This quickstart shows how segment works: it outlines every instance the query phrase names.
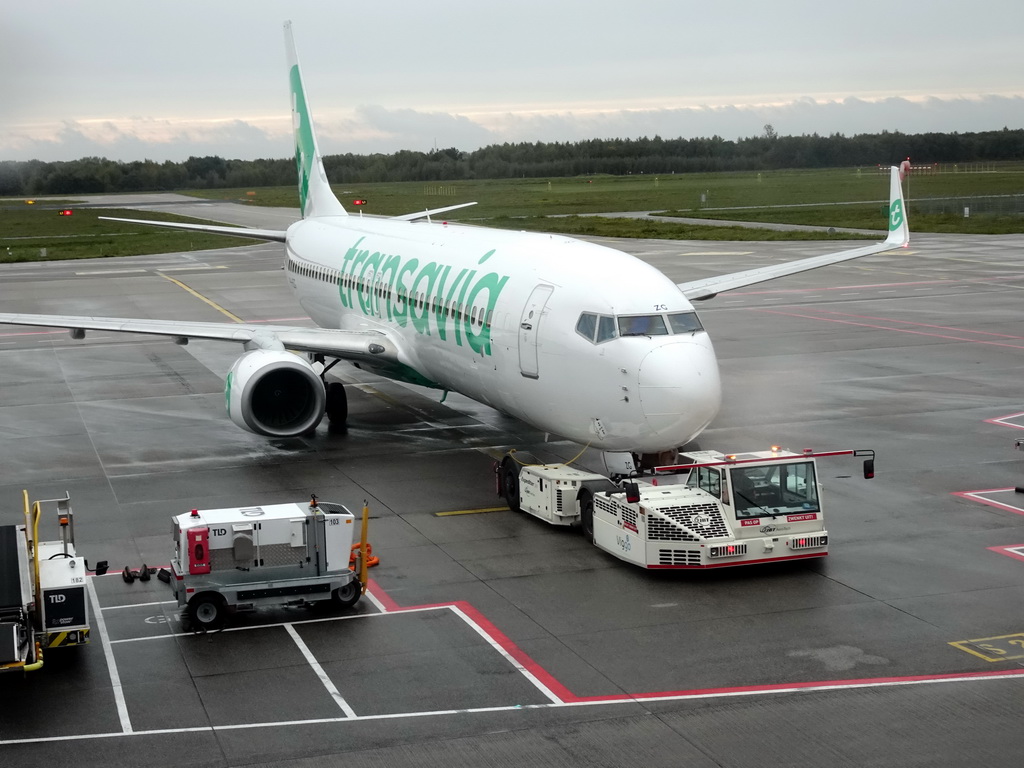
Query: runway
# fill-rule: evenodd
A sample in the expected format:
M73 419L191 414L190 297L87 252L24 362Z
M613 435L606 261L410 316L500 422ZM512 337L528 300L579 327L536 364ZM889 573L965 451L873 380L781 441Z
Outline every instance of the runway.
M699 440L704 449L875 449L876 478L865 481L853 460L819 463L831 543L827 560L713 572L645 573L591 547L577 534L499 508L491 459L511 446L566 460L580 450L466 399L390 382L342 365L333 369L350 393L349 429L320 428L313 437L270 440L240 431L223 414L223 376L241 350L228 343L172 341L95 332L76 342L63 330L0 327L0 522L18 521L22 487L35 499L71 493L80 552L119 569L166 563L171 548L169 516L191 509L323 499L371 509L370 540L380 559L370 592L352 614L287 609L242 616L230 631L204 637L183 633L165 584L125 584L116 574L90 580L101 623L90 646L51 656L35 675L0 677L0 750L10 764L313 765L350 758L387 766L524 764L689 766L960 765L1017 766L1024 751L1019 709L1024 692L1024 533L1023 454L1013 449L1024 428L1024 333L1020 321L1023 237L915 235L911 248L768 283L696 304L719 356L725 391L721 414ZM228 321L221 309L250 322L307 323L285 286L280 245L104 260L0 265L0 306L9 311ZM814 255L822 244L602 240L645 259L678 281ZM259 208L183 203L179 212L258 226ZM287 211L272 211L262 226L286 226Z

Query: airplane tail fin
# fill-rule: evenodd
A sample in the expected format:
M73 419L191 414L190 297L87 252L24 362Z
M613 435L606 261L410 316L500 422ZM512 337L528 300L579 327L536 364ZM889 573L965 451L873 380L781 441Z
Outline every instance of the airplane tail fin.
M903 246L909 244L910 234L906 209L901 182L902 174L899 167L891 166L890 175L889 234L885 241L886 245Z
M310 109L301 77L300 69L292 35L291 22L287 20L284 24L285 41L288 60L293 128L296 147L296 159L301 210L303 218L348 215L330 188L324 169L313 128Z

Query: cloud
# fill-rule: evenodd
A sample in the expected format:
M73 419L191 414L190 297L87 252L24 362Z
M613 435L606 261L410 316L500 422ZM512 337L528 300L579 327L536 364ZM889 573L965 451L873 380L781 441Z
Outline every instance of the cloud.
M440 112L427 112L408 109L388 109L374 105L358 107L354 116L338 122L318 123L317 132L322 151L327 154L351 152L361 154L378 152L391 153L401 149L428 151L435 147L441 148L456 147L467 151L503 140L487 128L465 116Z
M149 160L161 162L166 160L181 161L190 156L219 155L223 157L251 159L269 157L289 157L290 132L269 130L241 120L211 121L174 121L137 118L125 120L65 121L46 131L32 135L27 132L12 133L0 139L0 158L18 160L37 159L59 161L95 156L124 161Z
M744 105L730 104L658 109L597 109L570 111L554 109L454 113L366 106L344 115L325 114L316 124L322 150L325 154L392 152L404 149L423 151L454 146L467 152L492 143L569 142L594 138L701 137L716 135L731 139L762 134L764 124L771 123L779 135L876 133L888 130L906 133L984 131L1024 125L1024 96L973 96L822 100L803 97L780 103ZM192 155L217 155L231 159L282 158L291 156L291 132L288 117L256 117L224 120L180 120L139 118L67 122L0 132L0 159L70 160L88 156L102 156L117 160L183 160Z

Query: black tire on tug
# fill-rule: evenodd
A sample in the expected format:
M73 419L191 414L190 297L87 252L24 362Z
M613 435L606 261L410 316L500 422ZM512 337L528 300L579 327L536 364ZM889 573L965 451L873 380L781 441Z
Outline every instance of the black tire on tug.
M344 608L351 608L358 602L362 595L362 586L360 582L357 578L352 578L345 586L335 589L332 593L331 597L335 605Z
M581 516L581 530L586 540L592 544L594 541L594 499L592 491L588 489L584 489L580 491L579 500L579 504Z
M519 470L514 460L510 458L505 458L502 463L500 478L502 493L510 510L516 512L521 512L519 485Z
M332 382L327 385L326 394L326 414L331 424L338 425L344 425L347 420L348 409L347 394L343 384L338 382Z
M226 605L222 596L212 591L194 596L188 603L188 617L194 629L209 631L221 628L225 622L226 614Z

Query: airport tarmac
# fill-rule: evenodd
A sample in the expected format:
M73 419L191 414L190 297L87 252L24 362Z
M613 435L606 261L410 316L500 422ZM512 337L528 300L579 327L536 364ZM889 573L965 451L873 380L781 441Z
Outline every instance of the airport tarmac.
M1017 766L1024 754L1024 494L1019 494L1024 458L1013 446L1024 427L1024 336L1020 322L1024 237L915 235L912 247L726 294L696 306L720 357L725 403L700 446L736 452L779 444L791 449L875 449L876 478L865 481L853 459L820 462L831 545L826 560L705 572L645 572L590 547L579 535L506 510L494 492L492 457L511 447L568 460L580 450L466 399L390 382L339 364L334 370L350 392L349 428L272 441L239 430L223 414L223 377L240 350L232 345L92 332L76 342L64 330L0 327L0 522L18 522L23 487L36 499L72 494L79 548L90 560L108 559L115 574L89 580L97 618L90 647L50 653L40 673L0 677L0 755L10 765L324 765L352 757L369 766L551 764L681 766L960 765ZM240 616L231 629L204 637L183 632L168 588L160 582L124 584L119 569L168 562L171 516L191 509L306 500L310 495L371 510L370 540L381 559L370 590L353 612L286 609ZM221 308L251 322L306 323L285 285L279 244L235 249L88 261L0 265L0 304L4 311L224 320ZM821 243L613 242L681 281L815 254ZM255 225L260 210L205 202L193 215ZM280 227L288 212L278 211L263 225Z

